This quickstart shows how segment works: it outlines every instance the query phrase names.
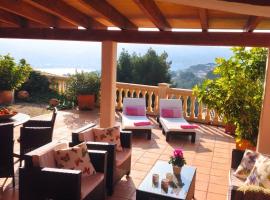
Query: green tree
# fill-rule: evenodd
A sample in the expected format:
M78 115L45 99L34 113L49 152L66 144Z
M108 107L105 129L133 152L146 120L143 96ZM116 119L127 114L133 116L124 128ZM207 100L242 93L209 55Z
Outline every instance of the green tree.
M202 81L202 79L198 77L193 73L189 71L180 71L179 75L175 78L175 81L178 88L190 89L194 87L196 84L200 84Z
M127 51L123 50L120 55L118 62L117 70L118 70L117 76L117 80L123 82L127 82L140 84L155 85L159 83L164 82L171 83L171 78L169 70L170 70L171 62L167 61L168 56L166 52L159 55L154 50L150 48L145 55L141 56L134 53L131 56Z
M236 133L239 138L248 140L254 144L256 144L257 140L258 131L261 108L264 78L265 71L267 50L263 48L256 48L248 49L242 47L232 48L234 55L227 60L223 58L216 59L217 65L213 73L219 76L213 80L206 79L203 84L194 88L194 92L198 95L199 99L211 108L215 109L226 118L228 122L233 122L237 127Z

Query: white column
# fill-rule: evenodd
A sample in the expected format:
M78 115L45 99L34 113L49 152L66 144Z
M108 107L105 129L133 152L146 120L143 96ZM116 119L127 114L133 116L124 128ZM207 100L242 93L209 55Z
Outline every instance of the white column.
M116 89L116 83L117 55L117 43L112 41L105 41L103 42L102 43L102 60L101 81L101 90L100 111L100 127L107 128L105 127L110 127L115 125L115 111Z
M262 107L260 119L259 130L257 146L257 151L262 153L270 155L270 108L270 49L268 49L268 55L266 67L265 77L264 90Z

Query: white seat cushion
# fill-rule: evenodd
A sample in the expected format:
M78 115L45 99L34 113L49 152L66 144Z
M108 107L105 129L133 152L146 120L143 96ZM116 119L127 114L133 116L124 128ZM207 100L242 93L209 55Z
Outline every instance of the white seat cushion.
M160 119L159 119L162 126L166 133L167 132L196 132L196 129L185 129L181 128L181 125L189 125L189 123L183 118L166 118L160 117Z
M104 179L104 174L102 173L96 172L98 173L89 176L83 177L82 176L81 183L81 199L83 199L93 190L97 187L97 185L101 183Z
M122 129L144 129L142 130L148 129L152 129L153 127L153 125L141 126L135 126L134 123L136 122L140 122L144 121L143 122L147 121L151 122L150 121L146 116L130 116L123 114L122 117Z

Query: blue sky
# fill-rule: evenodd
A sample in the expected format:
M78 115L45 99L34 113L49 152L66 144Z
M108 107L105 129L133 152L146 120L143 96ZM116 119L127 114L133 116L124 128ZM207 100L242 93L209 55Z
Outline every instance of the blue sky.
M71 72L77 69L81 69L87 71L100 70L101 66L101 43L97 42L58 41L46 40L33 40L11 39L0 39L0 54L3 55L9 53L16 59L24 58L35 68L41 69L46 71L53 72L60 74ZM214 61L216 57L223 57L228 58L232 53L228 47L217 47L195 46L167 45L128 44L120 43L118 45L118 56L122 49L126 49L130 53L137 52L135 53L143 55L150 47L157 51L159 54L166 50L169 56L168 60L172 61L172 70L183 69L191 65L208 63Z

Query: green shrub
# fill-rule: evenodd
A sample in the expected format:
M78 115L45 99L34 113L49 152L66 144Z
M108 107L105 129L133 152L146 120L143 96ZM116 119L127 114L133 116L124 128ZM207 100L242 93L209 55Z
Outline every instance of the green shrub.
M25 60L21 59L18 64L14 61L14 58L9 55L1 56L0 54L0 90L14 90L18 88L27 80L32 69L29 64L27 64Z
M71 99L75 99L77 95L82 94L93 94L97 96L99 92L100 86L100 74L96 72L81 72L79 73L77 72L73 75L71 75L67 83L67 92L66 90L67 96Z

